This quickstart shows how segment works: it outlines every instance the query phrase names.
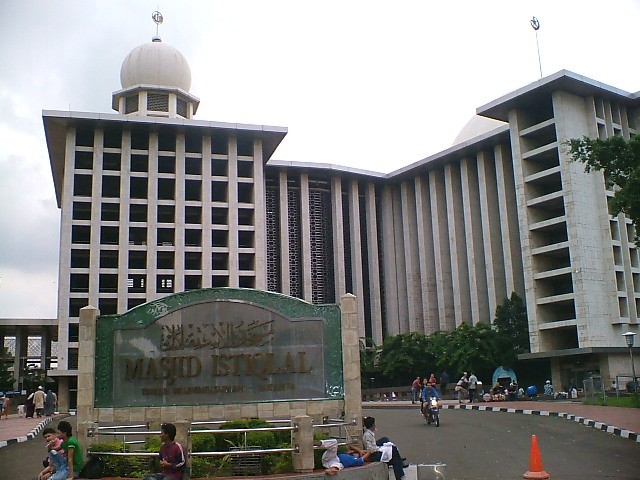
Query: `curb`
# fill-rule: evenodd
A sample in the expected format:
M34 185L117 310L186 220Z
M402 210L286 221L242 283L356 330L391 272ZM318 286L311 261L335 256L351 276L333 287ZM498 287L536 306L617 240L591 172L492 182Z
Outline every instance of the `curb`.
M61 417L50 417L46 418L30 431L27 435L18 437L17 438L0 441L0 449L6 447L15 443L22 443L30 440L38 436L41 431L43 430L46 425Z
M441 406L442 409L455 409L485 411L508 413L516 413L528 415L533 415L555 417L563 418L568 420L572 420L583 425L621 437L630 439L640 444L640 434L613 426L607 425L602 422L597 421L571 414L562 412L552 412L541 410L519 409L512 408L490 407L482 405L450 405L446 404Z

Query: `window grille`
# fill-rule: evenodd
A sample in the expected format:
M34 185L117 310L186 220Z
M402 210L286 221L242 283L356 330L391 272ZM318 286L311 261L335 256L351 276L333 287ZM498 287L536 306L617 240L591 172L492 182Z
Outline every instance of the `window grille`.
M181 116L186 118L187 116L187 103L185 100L178 98L177 101L177 114Z
M125 114L136 112L139 110L138 95L134 95L126 97L125 102Z
M148 93L147 100L147 111L155 111L168 112L169 98L167 94L153 93Z

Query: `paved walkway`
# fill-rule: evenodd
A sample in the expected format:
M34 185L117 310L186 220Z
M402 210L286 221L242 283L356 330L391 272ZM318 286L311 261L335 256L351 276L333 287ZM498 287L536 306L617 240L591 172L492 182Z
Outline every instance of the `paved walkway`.
M566 418L613 434L640 442L640 409L632 408L611 407L591 405L585 405L579 402L565 401L553 401L479 402L471 405L467 403L460 404L454 400L443 400L444 409L456 408L526 414L556 416ZM419 409L419 404L412 405L411 401L388 401L384 402L363 402L363 408L415 407Z
M57 421L68 415L56 415L49 417L20 418L16 413L0 420L0 449L13 443L20 442L24 442L33 438L39 435L43 428L49 424L57 425Z

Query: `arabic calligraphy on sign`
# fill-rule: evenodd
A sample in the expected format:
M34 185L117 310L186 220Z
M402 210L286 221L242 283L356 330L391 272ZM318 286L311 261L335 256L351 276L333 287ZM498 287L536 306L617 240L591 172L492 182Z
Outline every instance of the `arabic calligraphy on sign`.
M248 322L242 321L238 323L226 322L189 324L183 325L177 324L163 325L162 329L160 351L172 351L176 350L209 348L213 349L224 348L257 347L269 344L274 334L274 320L263 321L255 320Z

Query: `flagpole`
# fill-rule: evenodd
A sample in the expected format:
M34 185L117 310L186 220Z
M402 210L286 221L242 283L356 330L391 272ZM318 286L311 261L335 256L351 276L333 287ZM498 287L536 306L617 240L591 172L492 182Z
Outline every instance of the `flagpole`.
M539 45L538 36L538 31L540 28L540 23L538 19L534 16L530 21L530 23L535 32L537 49L538 58L539 64L540 77L541 79L543 75L542 72L541 61Z

